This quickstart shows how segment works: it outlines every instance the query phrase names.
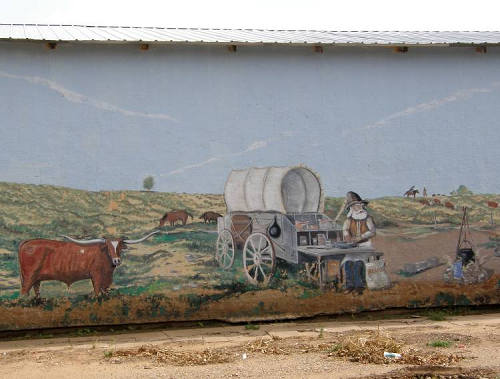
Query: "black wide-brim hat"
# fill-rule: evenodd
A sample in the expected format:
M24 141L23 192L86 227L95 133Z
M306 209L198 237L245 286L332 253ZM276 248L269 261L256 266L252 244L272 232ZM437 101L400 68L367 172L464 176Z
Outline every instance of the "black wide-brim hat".
M367 205L369 202L367 200L363 200L358 194L352 191L349 191L346 195L346 209L350 208L352 205L356 204L360 204Z

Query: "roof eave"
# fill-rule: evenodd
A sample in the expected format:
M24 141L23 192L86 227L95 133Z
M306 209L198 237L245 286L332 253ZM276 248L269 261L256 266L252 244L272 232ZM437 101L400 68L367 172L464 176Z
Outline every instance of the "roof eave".
M292 41L286 42L267 42L229 41L178 41L172 40L168 41L152 40L96 40L92 39L88 40L40 39L16 38L0 38L2 42L10 42L57 43L72 44L125 45L143 44L158 45L200 45L225 46L229 45L246 46L319 46L352 47L398 47L402 46L413 47L466 47L489 46L499 46L500 43L482 42L477 42L433 43L410 43L404 42L372 43L347 42L343 43L335 42L306 41L302 42L296 42Z

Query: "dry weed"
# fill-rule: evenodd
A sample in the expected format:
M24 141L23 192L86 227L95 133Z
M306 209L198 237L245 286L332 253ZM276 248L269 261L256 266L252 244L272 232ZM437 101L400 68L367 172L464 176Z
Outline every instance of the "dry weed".
M240 357L249 353L272 355L284 355L314 353L327 354L328 357L336 357L350 360L354 362L378 364L398 363L420 366L448 366L465 358L460 355L451 353L431 352L420 351L406 346L403 342L397 341L389 335L371 331L342 335L319 340L315 338L306 339L286 338L279 338L271 335L262 337L237 347L206 349L199 351L185 351L168 348L160 348L152 346L143 346L135 350L123 350L113 352L113 357L133 357L149 359L161 364L170 364L179 366L202 365L233 362ZM401 353L401 358L396 359L384 358L384 352Z
M458 361L464 359L462 355L437 352L425 352L410 348L405 347L404 344L396 340L390 336L379 332L368 332L366 333L346 336L340 339L338 343L332 346L328 354L330 356L343 357L354 362L379 364L396 363L419 365L447 365ZM402 358L384 358L384 352L400 353Z
M246 352L255 353L269 354L280 355L288 355L294 353L306 353L315 351L319 351L315 347L309 344L301 343L298 342L292 343L289 341L278 338L274 338L262 337L261 339L250 342L243 346L243 350Z
M112 356L133 357L144 358L153 360L159 363L164 363L179 366L202 365L221 363L226 363L234 361L236 357L235 353L230 353L224 349L207 349L200 351L182 351L170 349L163 349L150 346L143 346L135 350L122 350L114 352Z

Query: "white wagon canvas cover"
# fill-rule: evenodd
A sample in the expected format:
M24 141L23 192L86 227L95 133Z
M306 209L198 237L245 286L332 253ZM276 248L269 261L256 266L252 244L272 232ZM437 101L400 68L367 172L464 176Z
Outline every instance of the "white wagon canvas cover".
M275 167L253 168L231 171L225 185L224 197L228 213L235 212L274 211L284 213L323 212L324 205L322 185L319 176L310 169L303 166L290 166L286 167Z

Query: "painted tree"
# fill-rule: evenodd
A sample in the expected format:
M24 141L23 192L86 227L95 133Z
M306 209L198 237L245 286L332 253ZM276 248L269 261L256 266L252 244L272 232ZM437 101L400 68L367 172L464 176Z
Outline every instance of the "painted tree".
M154 186L154 178L151 176L147 176L143 181L143 188L146 190L150 191Z
M471 195L473 194L471 190L470 190L464 185L460 185L457 190L452 191L451 194L452 195Z

